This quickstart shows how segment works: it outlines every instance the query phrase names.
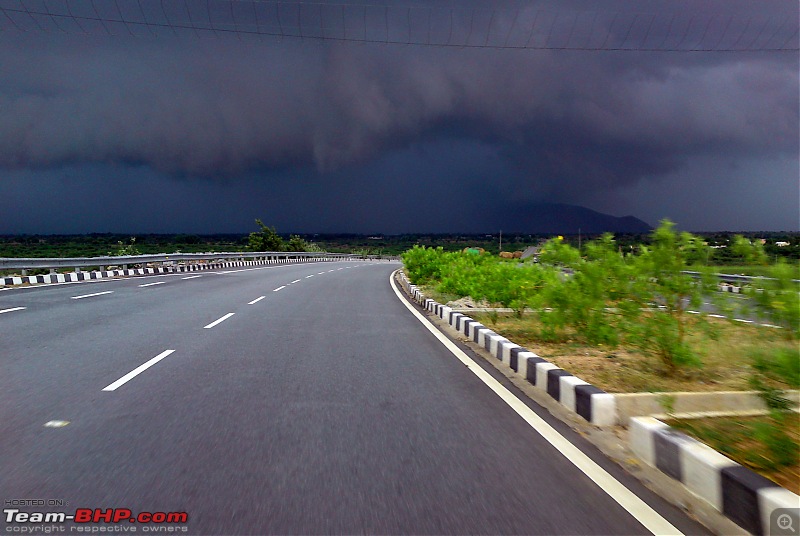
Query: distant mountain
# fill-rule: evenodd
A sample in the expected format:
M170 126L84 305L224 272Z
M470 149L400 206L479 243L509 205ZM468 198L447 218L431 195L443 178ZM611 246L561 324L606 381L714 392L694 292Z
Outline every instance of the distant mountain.
M499 211L495 216L504 231L537 234L561 234L566 235L582 233L587 234L597 234L605 232L620 233L646 233L653 229L651 225L633 216L616 217L579 206L554 203L537 203L535 204L518 204L509 206Z

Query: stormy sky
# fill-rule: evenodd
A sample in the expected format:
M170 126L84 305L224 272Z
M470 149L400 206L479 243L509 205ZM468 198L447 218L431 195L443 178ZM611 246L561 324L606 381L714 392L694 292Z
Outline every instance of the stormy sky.
M502 215L504 207L556 202L578 205L617 216L633 215L653 225L666 216L687 230L800 230L798 8L796 0L471 2L272 2L257 0L0 0L0 233L163 232L248 232L257 217L285 232L358 232L362 233L523 231Z

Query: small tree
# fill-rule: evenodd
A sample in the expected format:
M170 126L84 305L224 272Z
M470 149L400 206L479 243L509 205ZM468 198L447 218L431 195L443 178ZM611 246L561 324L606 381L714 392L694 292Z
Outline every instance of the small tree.
M768 258L764 250L763 244L759 241L753 242L741 235L735 235L731 248L731 251L734 257L747 264L764 265L768 264Z
M140 250L135 246L136 238L131 236L129 244L125 244L121 241L116 242L118 247L116 251L112 252L108 252L108 256L130 256L141 255Z
M285 246L284 241L277 233L275 228L264 225L260 219L255 219L256 223L260 226L260 231L250 233L249 238L249 248L254 251L285 251Z
M309 244L303 239L298 235L290 235L290 238L288 242L285 246L286 251L297 252L304 252L309 251Z
M688 263L706 256L705 242L689 233L677 233L672 222L665 219L653 233L651 246L642 246L642 253L632 260L633 275L629 301L621 305L621 310L625 317L626 339L630 344L657 355L671 375L683 366L701 366L700 357L687 344L687 328L691 318L703 321L695 316L691 317L687 312L690 307L700 307L704 293L714 289L715 282L711 272L704 272L700 281L685 273Z
M541 247L539 258L540 263L547 265L560 266L571 268L580 262L580 252L565 242L562 236L557 237L549 240Z
M783 328L786 338L791 340L800 337L800 296L798 285L793 278L796 270L789 264L781 260L770 268L770 278L756 278L753 285L747 286L745 292L757 305L757 313L761 315L766 316Z

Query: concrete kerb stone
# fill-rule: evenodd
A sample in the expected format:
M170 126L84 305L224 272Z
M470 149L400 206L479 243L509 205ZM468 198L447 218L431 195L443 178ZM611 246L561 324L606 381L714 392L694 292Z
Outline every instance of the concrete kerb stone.
M493 335L497 335L493 331L488 328L484 326L479 328L474 328L476 336L475 338L478 345L485 348L487 344L487 337Z
M571 375L567 376L562 376L560 379L560 402L571 411L576 412L576 387L582 385L590 385L585 381ZM592 419L586 419L590 421Z
M656 467L661 471L671 477L682 482L684 481L683 474L684 474L681 456L681 446L691 443L693 440L685 434L668 427L654 432L654 442Z
M470 326L469 333L469 338L474 342L480 346L483 346L481 339L481 335L485 335L485 332L490 330L484 326L484 325L476 321L477 322Z
M494 334L487 338L489 345L487 350L492 356L497 357L499 348L503 342L509 342L508 339L498 334Z
M461 330L462 334L471 339L470 334L470 326L477 322L473 319L465 316L461 318Z
M535 387L537 379L537 365L540 363L547 363L547 361L531 352L529 356L522 358L518 355L518 359L523 359L523 362L519 368L518 374L522 377L529 383Z
M668 428L666 424L652 417L635 417L630 420L629 425L629 439L630 447L637 456L646 463L654 467L656 466L656 461L654 437L656 431L662 430Z
M744 467L737 464L721 469L723 513L728 517L753 534L761 534L765 523L769 521L769 513L761 511L761 505L758 499L760 490L776 487L776 484Z
M535 370L535 381L534 386L538 389L546 393L548 392L548 375L551 370L560 370L558 366L546 361L536 363Z
M800 527L800 496L797 495L783 488L762 488L758 492L759 511L769 514L762 519L762 528L763 534L769 535L773 534L771 525L773 513L778 509L786 510L780 515L788 515L793 527ZM781 531L785 534L786 531Z
M457 331L460 331L459 327L460 323L460 319L465 315L457 312L451 311L449 315L449 322L448 322L451 327Z
M681 451L681 461L683 469L683 483L694 493L713 505L718 511L722 511L721 479L720 470L736 464L733 461L705 444L693 440L693 442L685 442L680 445Z
M771 518L776 509L787 509L787 515L796 517L800 511L800 497L747 468L740 465L702 443L673 429L654 417L632 417L629 422L630 447L640 459L685 485L694 494L708 503L718 511L752 534L771 534ZM792 519L794 523L800 523L800 519Z
M497 357L505 364L510 366L511 355L511 351L516 348L521 348L520 346L510 341L508 343L504 342L499 345Z
M561 403L561 376L573 376L568 371L558 368L547 370L547 384L546 390L549 395L557 401Z
M591 385L576 386L576 412L592 423L599 426L611 426L619 423L619 418L615 396Z

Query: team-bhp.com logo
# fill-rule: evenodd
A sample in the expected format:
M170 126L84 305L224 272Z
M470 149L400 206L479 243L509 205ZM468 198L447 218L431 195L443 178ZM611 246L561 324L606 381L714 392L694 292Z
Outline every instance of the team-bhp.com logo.
M54 523L52 524L71 522L78 524L92 524L109 523L113 524L130 523L163 525L170 524L185 524L188 520L188 512L142 512L135 515L130 509L122 508L93 509L87 508L77 508L74 514L68 514L64 512L24 512L14 508L7 508L3 510L5 521L9 525L13 524Z

